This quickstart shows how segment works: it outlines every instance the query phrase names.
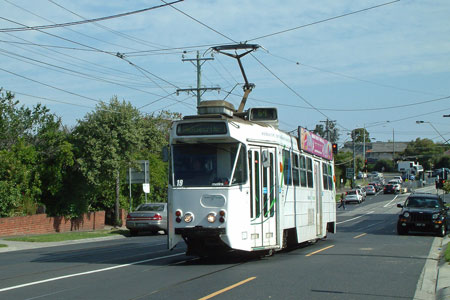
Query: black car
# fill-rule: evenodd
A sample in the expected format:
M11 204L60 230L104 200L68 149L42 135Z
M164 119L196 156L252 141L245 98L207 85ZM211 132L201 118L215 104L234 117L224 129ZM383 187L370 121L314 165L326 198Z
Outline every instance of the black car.
M396 194L398 192L394 184L388 184L384 186L384 188L383 193L386 194Z
M449 209L438 195L422 193L415 194L411 194L406 200L404 204L397 204L398 207L402 208L397 224L397 233L401 235L406 234L410 231L414 231L435 232L438 236L443 237L446 235L448 222L448 211Z

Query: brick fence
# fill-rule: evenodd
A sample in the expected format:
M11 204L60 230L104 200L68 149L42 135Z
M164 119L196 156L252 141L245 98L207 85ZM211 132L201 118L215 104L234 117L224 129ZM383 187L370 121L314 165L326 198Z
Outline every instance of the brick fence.
M71 219L63 217L49 217L45 214L40 214L29 216L14 217L4 218L0 218L0 237L23 235L40 234L61 232L80 231L86 231L104 229L105 223L105 211L98 211L84 214L81 218Z

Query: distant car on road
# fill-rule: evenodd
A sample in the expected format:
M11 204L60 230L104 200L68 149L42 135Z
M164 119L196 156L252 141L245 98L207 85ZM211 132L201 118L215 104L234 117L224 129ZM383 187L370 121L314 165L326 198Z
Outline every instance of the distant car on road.
M397 186L397 184L386 184L384 187L383 193L386 194L396 194L400 191L399 190Z
M365 187L366 193L368 195L374 195L376 194L376 190L374 186L373 185L369 185Z
M363 197L359 189L355 189L347 192L344 198L344 202L346 203L355 202L360 203L363 201Z
M442 237L446 236L448 223L448 212L449 208L445 206L445 204L440 197L434 194L418 193L416 194L411 194L406 200L404 204L397 204L398 207L402 209L397 222L397 231L399 235L407 234L410 231L418 231L433 232Z
M167 203L146 203L138 206L135 211L131 212L127 215L126 226L130 231L131 236L137 235L141 231L149 231L155 234L159 231L163 230L167 234Z

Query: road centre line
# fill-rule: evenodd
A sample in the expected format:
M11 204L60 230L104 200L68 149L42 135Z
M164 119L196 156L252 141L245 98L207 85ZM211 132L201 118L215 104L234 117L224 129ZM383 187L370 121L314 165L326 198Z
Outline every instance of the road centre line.
M356 239L364 236L368 234L367 233L363 233L359 235L358 235L352 238L355 239Z
M306 255L308 257L323 251L328 249L334 247L334 245L329 245L331 246L326 247L310 253Z
M351 221L358 219L370 214L374 213L376 211L371 211L363 215L350 219L340 222L335 223L337 224L337 225Z
M395 199L399 196L397 194L392 200L382 207L384 207L385 208L389 206L390 206L391 203L395 200L397 200Z
M250 281L256 279L256 277L251 277L246 279L232 285L220 290L206 296L198 299L199 300L206 300L214 297L225 292Z
M4 288L0 289L0 292L3 292L11 290L25 287L40 284L59 280L69 278L96 273L112 270L130 266L144 263L157 260L173 257L177 256L186 255L183 253L179 253L177 254L160 257L149 259L138 261L131 263L114 266L101 269L94 270L78 273L67 275L56 277L38 281L23 284Z

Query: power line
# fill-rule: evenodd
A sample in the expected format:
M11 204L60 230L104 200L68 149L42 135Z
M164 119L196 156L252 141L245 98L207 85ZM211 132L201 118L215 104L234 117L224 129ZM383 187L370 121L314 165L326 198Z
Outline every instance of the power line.
M33 82L61 91L72 95L86 99L92 101L99 103L102 103L102 101L89 97L85 96L72 92L53 86L49 84L44 83L40 81L33 79L27 77L10 71L2 68L0 68L0 70L4 71L5 72L16 76Z
M332 17L317 21L307 24L298 26L296 27L265 35L247 40L246 42L249 42L264 38L265 38L296 30L310 26L315 25L329 21L345 17L351 15L363 12L377 8L395 3L400 1L401 0L396 0L394 1L388 2L378 5L366 8L348 13Z
M49 25L31 26L11 28L6 28L0 29L0 32L26 31L31 30L39 30L71 26L89 23L102 21L110 19L122 17L148 11L174 4L185 0L178 0L173 2L163 4L139 10L123 13L115 15L102 17L93 19L65 23ZM1 17L0 18L9 21L8 19Z
M435 95L442 96L444 95L439 94L416 90L399 87L367 80L348 75L342 73L326 70L322 68L320 68L295 61L278 55L276 55L266 50L266 52L270 55L290 62L300 66L304 66L321 72L328 73L334 75L367 83L378 86L394 89L410 92L430 95L437 96Z
M161 0L164 3L179 12L191 19L198 23L214 32L231 41L235 43L237 42L234 40L222 33L209 26L208 25L193 17L186 13L175 7L170 3L165 2L167 1Z
M67 102L59 100L52 99L50 98L33 95L28 94L11 90L8 91L18 95L21 95L29 97L43 100L60 103L84 108L94 109L97 107L92 107L84 105ZM99 110L106 111L117 113L116 111L102 109Z
M133 50L137 50L135 49L124 46L116 44L97 38L86 34L75 30L70 28L65 28L65 29L75 33L94 40L111 45L125 48ZM53 24L57 24L57 23L50 20L37 14L18 5L13 3L8 0L3 0L6 2L28 13Z
M96 66L100 68L117 72L125 74L134 76L135 77L140 77L135 74L118 69L113 68L99 64L96 63L91 61L86 60L55 50L51 49L47 49L46 46L37 44L34 43L22 38L20 38L10 33L4 33L17 39L30 43L30 44L38 46L45 49L46 50L53 52L66 57L72 58L72 59L86 63L89 65ZM96 51L97 53L97 50L85 49L87 51ZM94 71L102 73L102 71L96 70ZM114 53L110 53L111 55L116 56ZM27 51L34 52L30 50L29 50L25 50ZM38 54L44 56L46 56L43 54ZM71 63L65 62L69 65ZM137 79L133 79L129 78L131 80L135 80ZM83 68L87 69L84 65ZM53 56L52 58L56 60ZM104 71L103 74L105 74Z
M302 96L292 88L286 83L278 76L264 64L257 58L251 53L251 56L262 66L279 81L287 88L292 92L298 97L306 103L312 108L322 115L328 119L332 119L329 117L319 109L310 103L307 99ZM337 123L335 124L337 125L344 129L349 130Z
M63 67L55 65L41 61L31 58L30 58L17 54L4 50L0 50L0 52L7 53L9 57L14 56L20 57L31 61L49 66L54 68L63 70L69 72L71 72L68 74L75 76L82 76L83 78L92 79L103 82L116 85L145 93L152 95L161 97L161 95L160 95L140 89L136 88L123 84L94 76L81 72L80 72ZM75 73L73 74L69 74L71 73Z
M158 48L161 47L166 47L164 46L153 43L150 43L141 39L132 36L112 29L106 26L96 23L92 23L96 26L103 29L120 36L133 41L139 43L149 46ZM88 19L80 15L56 2L52 0L47 0L51 3L68 12L84 20L88 20Z

